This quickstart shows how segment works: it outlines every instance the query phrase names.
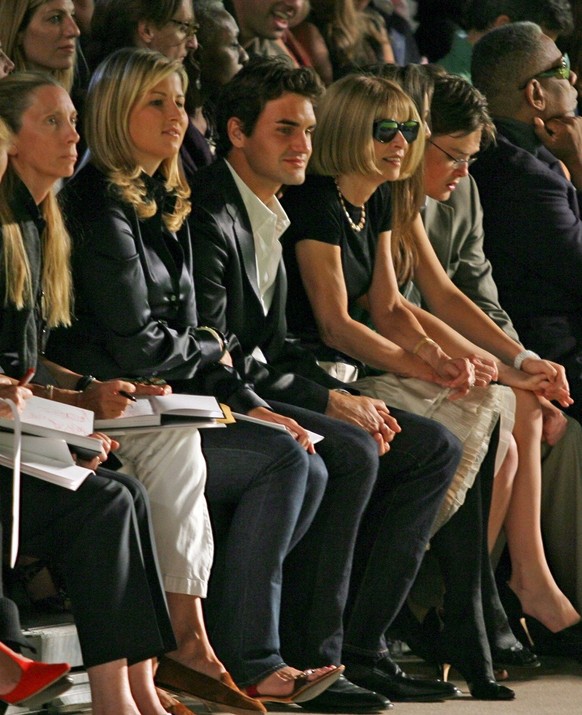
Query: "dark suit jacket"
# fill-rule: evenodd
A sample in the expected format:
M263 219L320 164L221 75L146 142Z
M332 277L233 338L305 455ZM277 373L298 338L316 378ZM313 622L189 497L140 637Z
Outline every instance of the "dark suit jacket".
M477 182L484 213L485 250L493 267L493 276L498 288L501 303L509 314L525 347L566 366L574 398L582 399L582 371L580 359L582 355L582 222L580 218L579 195L571 182L566 179L556 158L542 146L535 155L499 134L497 145L484 152L471 170Z
M263 397L324 412L328 401L328 389L347 386L324 373L310 354L286 339L285 305L287 294L287 282L283 262L279 265L273 302L266 317L258 293L254 241L248 216L238 189L224 160L220 161L198 172L192 181L192 212L190 219L197 304L202 322L236 334L243 352L233 351L235 366L245 379L253 383L256 391ZM258 346L270 362L268 366L256 360L250 354Z
M144 177L148 189L155 197L158 209L154 216L139 220L134 208L113 194L104 175L91 164L86 164L59 194L73 243L73 274L75 286L75 321L70 329L53 331L47 353L51 359L81 373L91 373L102 379L156 375L169 381L177 390L212 394L238 411L245 412L264 403L240 378L233 369L217 363L221 353L219 344L210 333L199 329L192 275L191 248L187 223L174 235L162 223L163 204L169 200L161 182Z

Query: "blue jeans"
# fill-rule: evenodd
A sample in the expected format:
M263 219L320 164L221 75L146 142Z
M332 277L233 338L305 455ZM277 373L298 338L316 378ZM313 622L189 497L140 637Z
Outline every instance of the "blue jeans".
M273 409L296 419L303 426L325 436L324 440L316 445L317 452L323 459L328 472L328 481L322 503L306 535L287 557L284 567L283 592L283 603L281 611L281 639L283 656L291 665L301 668L340 663L343 637L343 613L348 593L355 541L363 514L376 480L379 461L376 444L372 437L358 427L303 408L271 401Z
M206 495L215 538L215 559L209 586L209 595L205 605L211 641L217 653L239 685L244 686L259 681L282 666L284 662L280 653L279 626L283 559L309 528L321 500L327 479L327 473L322 460L316 455L310 456L288 435L275 429L240 422L223 430L202 430L203 452L207 462L207 478Z

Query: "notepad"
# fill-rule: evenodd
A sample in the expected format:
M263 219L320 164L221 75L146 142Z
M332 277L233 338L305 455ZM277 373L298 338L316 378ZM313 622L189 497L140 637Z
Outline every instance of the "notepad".
M34 396L25 401L24 409L20 417L22 433L42 437L51 437L64 440L77 455L82 458L91 459L101 453L102 446L100 440L89 436L94 430L94 413L89 410ZM12 432L14 428L14 421L6 418L0 418L0 430Z
M114 434L117 430L132 427L163 426L170 423L186 423L195 426L197 421L204 422L215 420L224 419L225 415L223 411L215 398L211 396L184 394L169 394L171 395L138 397L136 401L129 404L124 413L120 417L112 419L97 419L94 423L96 429L110 431Z
M46 437L38 437L24 434L21 438L21 454L20 469L22 473L27 474L71 490L76 491L90 474L93 474L92 470L76 465L65 441L61 439ZM0 463L11 468L14 460L14 448L12 435L7 432L0 432Z

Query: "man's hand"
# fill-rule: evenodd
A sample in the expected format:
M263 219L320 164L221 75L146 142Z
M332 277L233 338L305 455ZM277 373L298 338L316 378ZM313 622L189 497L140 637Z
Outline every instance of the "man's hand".
M571 175L571 179L578 190L582 190L582 116L565 115L550 119L545 122L540 118L534 118L534 131L544 146L557 158L565 164Z
M329 394L329 398L326 411L326 415L342 420L360 427L373 436L377 444L379 454L384 455L390 448L390 443L401 429L396 420L390 413L384 402L381 400L364 396L357 396L331 390Z
M73 451L73 457L78 465L94 471L104 462L107 460L110 451L113 451L119 447L119 442L103 433L97 432L88 436L101 440L102 449L101 454L90 460L85 460L79 459Z
M310 454L314 454L315 450L314 446L307 431L302 427L293 419L275 412L264 407L256 407L249 411L248 415L257 419L278 424L284 426L293 438Z

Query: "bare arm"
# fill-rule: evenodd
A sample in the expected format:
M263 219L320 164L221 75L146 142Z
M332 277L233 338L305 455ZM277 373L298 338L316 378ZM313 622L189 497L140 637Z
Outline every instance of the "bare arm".
M449 387L467 387L472 379L472 373L463 361L456 365L437 346L425 343L413 354L417 345L426 337L417 321L404 304L397 289L390 252L390 231L380 235L371 288L366 298L377 333L350 317L348 310L348 300L339 247L308 239L301 241L296 247L297 259L304 285L316 319L322 339L325 343L374 367L410 377L415 377Z
M341 262L340 248L317 241L307 239L297 244L296 253L303 283L317 322L322 341L327 345L377 368L408 376L435 381L436 375L422 360L407 355L405 350L351 317L348 311L348 300Z
M500 380L509 385L538 392L549 399L556 399L565 407L571 404L568 384L562 367L550 361L529 359L524 361L521 372L511 368L515 358L524 348L504 332L474 303L457 288L442 267L426 234L419 215L414 222L415 239L418 250L418 264L416 268L415 280L433 316L427 316L421 308L411 308L427 332L434 338L452 355L476 355L496 363Z

